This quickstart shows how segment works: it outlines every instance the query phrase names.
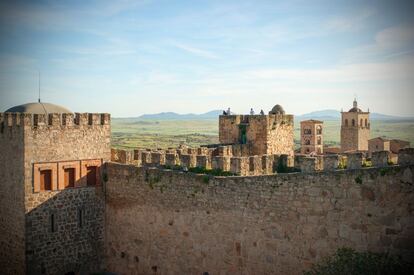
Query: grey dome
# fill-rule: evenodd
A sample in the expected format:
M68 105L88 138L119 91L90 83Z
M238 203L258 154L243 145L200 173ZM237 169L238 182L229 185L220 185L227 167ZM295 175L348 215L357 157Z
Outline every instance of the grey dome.
M348 112L358 112L358 113L362 112L362 110L356 107L351 108Z
M12 107L5 111L6 112L14 112L25 113L38 114L59 113L72 113L71 111L64 107L57 105L49 103L37 102L33 103L29 103L16 106Z
M269 113L270 114L280 114L278 115L282 114L281 115L285 114L285 112L282 106L278 104L276 105L275 105Z

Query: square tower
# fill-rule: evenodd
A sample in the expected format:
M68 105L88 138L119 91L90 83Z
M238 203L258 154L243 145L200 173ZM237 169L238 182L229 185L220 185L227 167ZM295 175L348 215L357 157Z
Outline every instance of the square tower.
M310 120L301 121L301 153L304 154L316 153L317 154L323 154L323 136L322 131L323 125L323 121L315 120L312 119Z
M369 112L364 112L358 107L356 98L353 103L353 107L347 112L341 112L341 152L354 151L368 151L368 141L370 137L370 127Z
M0 114L0 177L2 181L0 185L0 247L8 249L0 249L0 269L6 274L60 274L99 271L102 267L104 232L104 195L102 186L103 182L101 164L110 160L110 114L73 113L60 106L40 102L16 106Z
M219 140L221 144L249 144L251 155L278 154L294 155L294 128L293 115L286 115L283 109L280 105L276 105L269 113L268 115L263 114L255 115L237 115L227 114L219 116Z

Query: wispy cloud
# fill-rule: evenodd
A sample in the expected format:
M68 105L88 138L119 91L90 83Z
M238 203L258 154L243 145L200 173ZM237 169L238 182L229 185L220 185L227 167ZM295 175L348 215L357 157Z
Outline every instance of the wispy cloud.
M399 25L387 28L380 31L375 34L373 43L358 46L348 50L347 54L345 57L345 62L349 62L373 60L383 60L404 55L409 55L413 53L414 49L414 25Z
M289 81L313 83L317 82L322 83L342 83L349 82L349 83L361 81L363 82L391 80L395 81L403 79L414 81L412 78L412 73L410 69L414 64L414 58L402 59L390 62L362 63L343 65L338 65L331 68L321 69L270 69L249 71L245 73L246 77L266 80L277 80L281 81L285 80Z
M351 31L360 30L363 26L367 25L364 22L377 12L376 11L376 10L372 8L367 8L363 9L359 12L346 16L340 16L334 17L328 20L327 25L326 23L327 30L337 32Z
M194 54L194 55L210 59L217 59L218 57L213 53L209 51L198 48L181 43L173 42L170 44L177 48L189 53Z

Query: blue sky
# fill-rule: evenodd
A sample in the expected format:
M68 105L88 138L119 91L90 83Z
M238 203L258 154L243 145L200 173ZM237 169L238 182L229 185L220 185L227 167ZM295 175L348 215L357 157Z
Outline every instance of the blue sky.
M19 104L37 100L38 71L41 72L42 101L57 103L79 112L110 112L114 116L129 116L166 111L202 113L214 109L226 109L230 107L236 112L247 113L251 107L268 111L277 103L282 104L288 113L299 114L321 109L348 109L355 95L363 109L389 114L414 116L414 5L407 1L181 1L85 1L1 1L0 9L0 110Z

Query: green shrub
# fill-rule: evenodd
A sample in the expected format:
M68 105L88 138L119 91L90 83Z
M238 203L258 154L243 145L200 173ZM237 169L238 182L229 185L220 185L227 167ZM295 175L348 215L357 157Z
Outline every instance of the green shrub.
M215 176L234 176L235 174L228 171L224 171L220 169L208 169L201 167L191 167L193 168L189 168L188 171L193 173L210 175Z
M399 274L403 275L413 274L414 269L412 264L409 264L394 256L392 256L387 253L357 252L355 250L348 248L339 248L335 254L322 260L321 262L316 264L308 271L304 272L304 275L380 275L386 275Z
M362 177L359 175L354 179L357 184L362 184Z

